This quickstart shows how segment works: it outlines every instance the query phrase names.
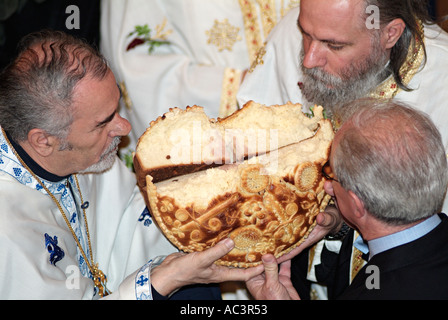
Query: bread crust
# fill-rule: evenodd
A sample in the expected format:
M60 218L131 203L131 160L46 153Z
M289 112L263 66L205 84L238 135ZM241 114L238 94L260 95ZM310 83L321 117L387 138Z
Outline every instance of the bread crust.
M187 164L165 169L176 171L168 180L148 173L148 165L144 169L137 156L136 172L144 182L138 182L146 196L147 205L158 225L164 234L176 247L185 252L201 251L211 247L226 237L233 238L236 247L225 256L218 260L217 264L233 267L247 268L260 264L262 255L268 253L274 254L277 258L289 252L303 242L315 226L315 216L325 209L331 197L323 189L325 180L320 171L328 158L331 144L334 134L330 121L323 119L321 108L317 108L317 118L309 122L312 129L305 133L306 138L256 156L247 155L247 159L228 164Z

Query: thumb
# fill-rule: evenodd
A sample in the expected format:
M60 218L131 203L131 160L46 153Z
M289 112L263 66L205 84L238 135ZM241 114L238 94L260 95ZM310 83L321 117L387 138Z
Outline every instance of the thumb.
M266 281L267 284L274 283L278 282L278 276L279 278L278 271L278 264L276 258L271 254L267 254L262 257L262 261L264 266Z
M233 239L227 238L219 242L214 246L202 252L201 253L202 257L209 263L212 263L225 255L233 249L234 245Z

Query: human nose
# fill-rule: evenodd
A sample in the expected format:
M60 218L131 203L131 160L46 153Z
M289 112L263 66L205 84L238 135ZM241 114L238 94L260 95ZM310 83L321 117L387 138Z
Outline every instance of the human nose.
M317 67L324 67L326 64L326 60L325 53L319 42L315 40L311 40L308 44L305 45L305 53L303 61L303 66L308 69L311 69Z
M110 136L113 137L120 136L124 136L128 135L131 130L131 125L128 120L122 117L117 113L114 119L114 126L112 130L110 132Z

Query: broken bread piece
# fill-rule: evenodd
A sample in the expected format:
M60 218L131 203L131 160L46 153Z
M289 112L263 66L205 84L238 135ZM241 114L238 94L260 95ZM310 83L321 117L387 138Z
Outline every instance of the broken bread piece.
M246 153L251 147L244 148L245 154L244 160L235 158L233 162L222 162L213 166L201 160L207 167L197 171L175 175L167 174L170 178L157 180L145 170L152 166L148 158L139 155L142 145L137 150L136 155L139 159L141 171L136 170L138 175L144 176L145 180L142 190L147 194L147 203L153 217L164 234L176 247L185 252L201 251L214 245L225 237L233 238L236 248L216 262L222 265L245 268L260 264L262 254L271 253L279 257L289 252L303 242L314 227L316 215L325 209L330 198L323 189L325 179L321 174L322 167L328 159L330 148L334 134L330 121L323 118L321 107L316 107L314 111L315 117L310 119L300 111L301 116L297 116L297 105L290 104L285 107L294 109L293 113L285 112L274 121L268 120L255 125L258 128L266 126L265 130L280 130L276 134L280 141L255 154ZM221 124L231 129L251 129L252 119L259 118L259 113L248 109L246 115L247 119L236 119L238 115L233 114L234 120L227 122L235 125L226 124L226 118L217 122L204 119L203 125L217 130L219 139L225 139L226 133ZM252 109L263 112L271 109L282 108L282 106L269 107L258 105ZM145 147L154 149L166 142L161 138L158 143L153 142ZM264 117L274 117L270 111L265 113ZM293 136L293 128L302 133ZM302 124L290 126L289 121ZM150 140L141 138L139 144ZM234 148L235 143L232 147L224 143L225 148ZM159 153L159 157L164 157L165 153ZM195 117L203 118L195 113ZM236 149L232 149L233 156Z
M250 101L242 108L226 118L216 120L208 118L202 107L194 106L185 109L173 108L162 116L151 122L149 127L139 139L134 158L134 165L137 175L139 186L143 189L146 183L146 175L151 175L154 182L162 181L177 176L243 160L253 156L262 154L305 139L310 137L315 133L319 121L323 119L322 107L317 107L312 118L307 117L301 110L302 105L289 103L277 106L267 106Z

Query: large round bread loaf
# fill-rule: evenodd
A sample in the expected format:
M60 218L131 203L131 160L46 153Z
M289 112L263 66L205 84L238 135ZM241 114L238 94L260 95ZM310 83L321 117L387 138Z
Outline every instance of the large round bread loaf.
M140 187L146 195L148 207L161 230L174 245L185 252L201 251L214 245L225 237L231 237L235 243L235 248L217 263L237 267L248 267L260 264L262 254L273 253L277 258L290 251L302 242L313 228L316 215L325 208L330 197L323 190L324 178L321 173L322 166L327 161L333 136L332 124L323 118L321 107L315 107L313 119L302 113L301 106L291 104L268 107L251 102L233 115L225 119L211 120L206 117L200 107L194 107L184 110L174 109L151 124L139 141L134 159ZM177 163L170 163L181 148L186 153L190 152L190 161L187 156ZM192 134L198 135L195 142Z

